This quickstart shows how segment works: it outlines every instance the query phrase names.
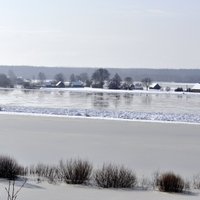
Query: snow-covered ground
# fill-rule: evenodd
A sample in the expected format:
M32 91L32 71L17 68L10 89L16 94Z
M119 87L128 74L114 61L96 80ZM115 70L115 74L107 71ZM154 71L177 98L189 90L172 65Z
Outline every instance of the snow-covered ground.
M154 123L140 122L88 119L75 118L55 117L16 115L0 115L0 125L1 129L0 140L0 147L1 153L10 155L14 157L21 163L25 165L34 164L40 162L50 163L51 164L56 163L61 159L79 157L84 159L88 159L97 166L101 166L105 162L110 162L118 164L123 164L136 170L139 175L150 175L157 170L174 170L181 174L190 176L199 172L200 161L198 157L200 154L200 142L199 125L169 123Z
M1 154L11 155L21 164L26 165L37 164L39 161L47 164L55 164L61 159L79 158L90 160L95 168L101 167L104 162L107 163L122 164L135 171L139 179L143 177L151 179L154 172L174 171L189 180L192 180L193 176L200 173L200 163L199 159L200 151L200 136L199 132L200 118L200 114L197 110L195 114L187 113L142 112L102 110L78 108L57 108L37 106L26 106L22 104L20 105L1 105L0 118L0 150ZM63 199L80 200L88 199L107 200L127 200L131 199L152 200L160 199L165 200L200 199L200 191L192 189L188 194L170 194L152 190L145 191L140 189L130 190L124 190L104 189L88 186L75 186L63 184L50 184L46 182L39 183L35 180L29 179L27 183L18 196L18 200L23 200L28 199L33 200L38 199L59 200ZM8 183L0 180L0 198L5 199L6 195L5 188ZM173 92L164 92L150 91L149 94L162 94L166 93L172 95L178 94ZM102 92L102 90L98 90L83 89L88 92ZM190 96L199 96L199 94L186 94ZM103 92L111 92L116 93L116 91L104 90ZM147 93L147 91L138 91L138 93ZM128 91L118 91L125 94ZM25 102L23 98L19 101ZM71 91L79 91L79 89L73 90ZM155 122L155 123L150 123L146 121ZM158 122L168 122L166 123L157 123ZM180 95L186 95L181 92Z
M25 165L36 164L39 162L50 164L56 163L61 159L79 158L89 160L95 168L101 167L104 163L113 163L125 166L134 170L138 178L144 177L151 178L152 173L158 170L161 172L166 171L173 171L188 179L199 173L200 159L199 161L200 149L200 142L199 125L168 123L152 123L142 122L88 119L57 117L31 116L23 115L12 115L2 114L0 117L0 125L1 129L0 138L0 148L1 154L11 155L21 164ZM79 186L71 186L63 184L48 184L47 182L37 183L37 181L29 180L27 185L21 191L18 198L22 200L29 199L42 199L55 200L67 199L76 200L87 199L108 200L113 199L124 200L133 199L150 200L161 199L165 200L174 199L200 199L200 190L191 190L191 194L169 194L156 191L126 190L101 189L93 187ZM1 180L0 192L2 198L5 194L4 187L8 184Z
M29 181L25 186L20 192L18 196L17 200L56 200L70 199L71 200L128 200L132 199L141 200L186 200L190 199L199 200L200 196L199 191L194 191L190 193L182 194L172 194L156 191L132 190L125 190L105 189L95 188L83 186L77 186L62 184L53 185L45 182L39 183L35 181ZM6 199L6 194L4 188L8 186L6 182L0 184L1 199ZM19 186L22 183L18 183ZM18 187L15 188L18 189Z
M95 118L106 119L111 119L132 120L151 121L174 122L195 123L200 123L200 114L178 113L173 113L151 112L142 112L120 111L99 110L83 109L75 109L53 108L47 108L35 107L13 106L2 106L1 108L1 112L4 113L17 113L34 114L53 115L57 115L71 117Z

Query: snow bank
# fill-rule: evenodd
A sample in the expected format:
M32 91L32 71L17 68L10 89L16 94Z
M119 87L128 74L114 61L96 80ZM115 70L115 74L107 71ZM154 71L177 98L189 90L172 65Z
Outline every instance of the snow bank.
M178 113L173 113L151 112L142 112L120 111L113 111L103 110L81 109L76 109L52 108L42 108L34 107L14 106L5 106L1 107L1 112L9 112L31 114L53 115L63 116L74 117L79 117L96 118L113 119L132 120L153 121L170 122L174 122L195 123L200 123L200 114L194 114L184 113L186 114Z

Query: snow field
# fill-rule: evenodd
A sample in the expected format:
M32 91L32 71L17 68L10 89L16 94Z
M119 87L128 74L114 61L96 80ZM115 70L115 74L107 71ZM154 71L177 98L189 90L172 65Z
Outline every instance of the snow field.
M0 125L1 129L0 138L0 146L1 154L11 155L21 164L27 166L41 162L48 164L55 164L61 159L79 158L88 160L93 163L94 168L99 168L105 163L111 163L124 166L134 170L138 178L150 178L153 172L158 170L161 172L172 171L180 175L185 178L190 178L194 175L200 172L199 168L200 164L199 158L200 150L199 146L200 142L199 125L183 124L153 123L124 121L103 120L57 117L34 116L18 115L9 115L5 114L0 116ZM65 198L74 199L130 199L134 198L143 200L144 199L199 199L199 191L192 190L192 194L168 194L155 191L125 190L115 190L101 189L93 187L77 186L66 185L64 184L53 185L46 182L38 183L31 179L19 195L19 199L61 199ZM3 191L0 194L4 195L4 188L7 183L1 181Z

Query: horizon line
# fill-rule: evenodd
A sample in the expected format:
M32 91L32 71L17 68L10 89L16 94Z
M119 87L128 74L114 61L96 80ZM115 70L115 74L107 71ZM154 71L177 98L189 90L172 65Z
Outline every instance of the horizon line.
M9 65L0 64L0 67L34 67L38 68L36 67L45 68L81 68L86 69L90 68L91 69L97 69L101 68L108 69L120 69L124 70L131 69L145 69L149 70L147 69L160 70L200 70L200 68L198 67L194 68L184 67L163 67L165 68L159 67L114 67L108 66L104 67L100 66L58 66L54 65L56 66L44 65L25 65L27 64L21 65L16 64L18 65L7 64Z

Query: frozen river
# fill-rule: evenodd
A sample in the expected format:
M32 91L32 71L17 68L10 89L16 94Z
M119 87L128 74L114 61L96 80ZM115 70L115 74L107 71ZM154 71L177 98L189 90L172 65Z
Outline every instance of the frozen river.
M0 106L17 106L34 107L45 108L78 109L106 110L113 111L121 111L144 112L151 112L174 113L179 113L200 114L200 95L194 95L190 93L148 93L140 92L120 93L98 92L86 90L44 90L22 90L18 89L8 90L4 90L0 89Z
M191 93L160 92L156 91L120 91L92 89L82 88L84 89L53 89L31 90L14 89L10 90L0 89L0 105L2 111L11 112L29 113L59 115L73 116L94 117L129 119L143 120L172 121L200 123L200 95Z

